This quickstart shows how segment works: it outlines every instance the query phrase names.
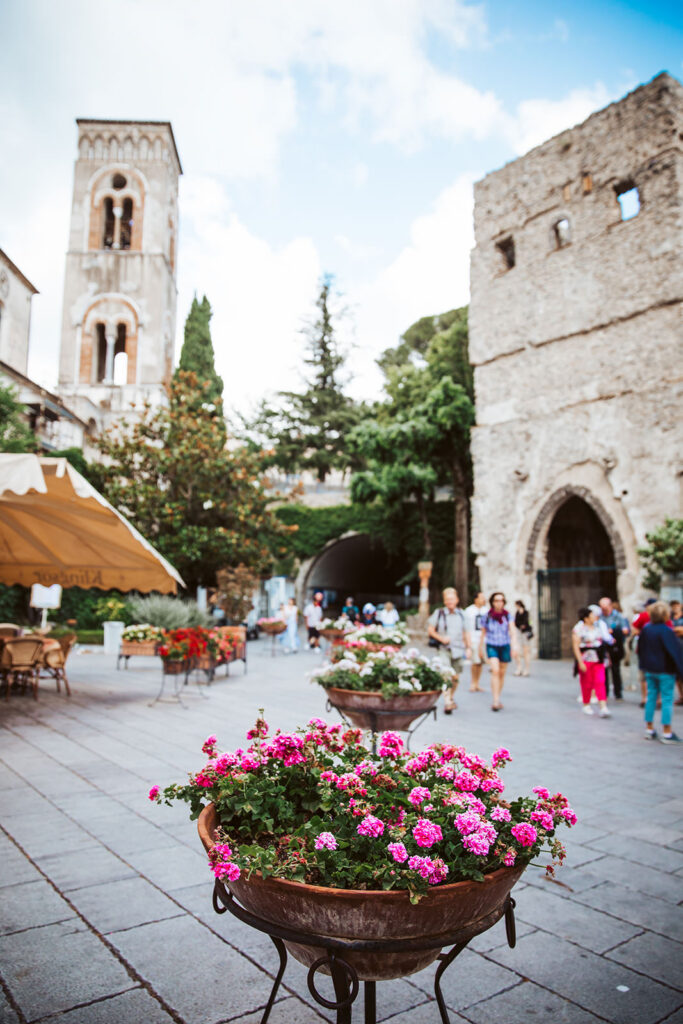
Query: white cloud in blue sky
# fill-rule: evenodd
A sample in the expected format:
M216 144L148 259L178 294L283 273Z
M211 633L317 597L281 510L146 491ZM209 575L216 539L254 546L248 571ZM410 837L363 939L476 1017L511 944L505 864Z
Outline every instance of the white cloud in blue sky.
M356 393L374 395L379 384L372 360L416 318L467 302L472 182L665 68L680 69L680 38L673 4L641 3L467 3L462 0L348 0L342 5L309 0L196 0L191 4L177 0L5 0L0 16L4 58L0 71L2 154L0 161L0 244L41 291L34 304L31 372L47 382L55 379L77 116L171 120L183 164L179 266L179 330L194 290L207 293L215 309L213 332L219 371L225 376L229 401L241 403L295 381L300 349L297 328L313 302L320 273L332 271L354 315Z

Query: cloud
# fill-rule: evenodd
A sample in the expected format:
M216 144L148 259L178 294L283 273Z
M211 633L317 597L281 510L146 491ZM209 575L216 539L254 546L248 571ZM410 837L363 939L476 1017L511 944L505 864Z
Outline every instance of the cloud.
M474 174L463 174L437 196L430 209L412 222L405 245L390 262L369 284L358 291L356 309L357 334L362 346L354 353L353 366L356 378L355 391L365 397L376 397L381 382L379 372L374 361L385 348L397 342L400 335L416 320L427 315L437 314L465 304L469 301L469 266L470 252L474 242L472 216Z
M515 116L508 125L507 134L516 154L521 155L555 135L585 120L590 114L604 106L615 98L602 83L598 82L591 88L575 89L559 100L533 99L524 101L518 105Z
M182 328L194 292L207 295L214 309L211 327L218 371L224 379L226 404L244 411L264 394L298 385L302 343L298 334L304 316L311 312L316 296L321 267L316 247L309 237L294 238L281 246L274 246L250 231L235 212L221 183L211 179L196 177L184 181L181 196L182 220L182 257L180 268L178 315L178 335L182 338Z

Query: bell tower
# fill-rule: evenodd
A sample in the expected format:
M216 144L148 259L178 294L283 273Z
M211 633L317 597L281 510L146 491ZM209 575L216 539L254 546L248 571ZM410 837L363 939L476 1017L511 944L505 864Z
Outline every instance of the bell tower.
M113 419L148 401L156 405L164 400L164 388L172 372L177 297L176 268L178 217L178 181L182 170L170 122L112 121L78 119L78 155L75 165L69 244L66 258L58 391L84 419L101 429Z

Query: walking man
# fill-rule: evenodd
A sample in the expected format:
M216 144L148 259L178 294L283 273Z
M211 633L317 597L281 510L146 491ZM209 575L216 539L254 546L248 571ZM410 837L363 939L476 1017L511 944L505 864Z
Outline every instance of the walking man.
M479 591L475 597L473 603L464 610L465 624L465 629L470 638L471 646L471 677L470 692L483 692L480 684L483 662L480 652L481 632L481 624L486 603L485 593Z
M613 601L608 597L602 597L599 602L599 606L602 613L602 621L607 628L614 642L608 651L606 667L606 680L605 685L607 697L609 694L611 677L615 700L623 700L623 690L621 674L621 661L623 660L625 639L630 631L626 619L614 608Z
M313 596L313 600L306 605L304 609L304 617L308 633L309 650L320 651L320 634L319 629L323 616L323 596L322 592L316 592Z
M458 707L453 698L459 682L459 677L462 672L464 658L471 655L470 638L465 625L465 615L459 606L459 599L456 589L451 587L444 590L442 595L444 604L430 616L428 624L428 633L430 640L430 646L438 646L442 660L451 672L451 686L446 690L444 712L449 714Z

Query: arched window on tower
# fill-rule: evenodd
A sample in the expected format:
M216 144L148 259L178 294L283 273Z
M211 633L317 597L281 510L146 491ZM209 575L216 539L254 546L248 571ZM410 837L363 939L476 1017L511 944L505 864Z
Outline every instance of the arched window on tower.
M120 249L125 250L130 249L133 226L133 202L132 198L128 197L123 200L120 234Z
M105 324L100 322L96 326L96 382L101 382L105 380L106 368L107 345Z
M106 197L103 201L103 226L102 247L106 249L110 249L114 247L115 233L115 219L113 211L113 199L110 197Z
M116 340L114 350L113 373L113 382L117 385L125 385L127 382L128 358L128 354L126 350L126 325L120 322L117 326Z

